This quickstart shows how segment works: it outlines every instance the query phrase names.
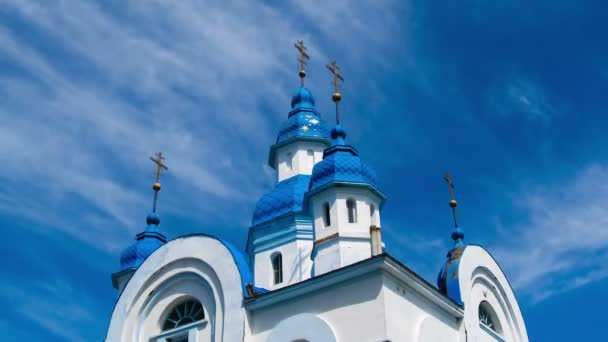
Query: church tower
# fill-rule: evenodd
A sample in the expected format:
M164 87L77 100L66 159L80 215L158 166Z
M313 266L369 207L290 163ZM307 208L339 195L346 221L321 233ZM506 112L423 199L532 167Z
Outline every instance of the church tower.
M305 65L308 58L303 42L299 41L295 46L300 52L300 67L301 87L296 90L291 101L292 110L288 113L288 118L281 126L275 144L270 147L269 166L276 170L277 182L273 190L265 195L257 202L248 236L247 251L250 256L255 286L272 290L310 278L312 266L311 254L313 243L313 227L311 215L303 211L303 200L310 183L310 178L314 165L322 159L324 149L330 146L328 130L319 113L315 108L315 101L311 92L304 87Z
M331 130L332 146L324 150L322 161L315 165L306 197L306 202L313 217L315 237L313 252L314 276L323 274L368 258L382 252L382 243L380 237L380 210L386 199L385 195L378 190L374 171L362 161L357 150L346 142L346 131L340 126L339 115L339 103L341 99L339 84L343 79L339 72L339 67L334 63L326 67L333 73L335 90L332 99L336 105L336 126Z

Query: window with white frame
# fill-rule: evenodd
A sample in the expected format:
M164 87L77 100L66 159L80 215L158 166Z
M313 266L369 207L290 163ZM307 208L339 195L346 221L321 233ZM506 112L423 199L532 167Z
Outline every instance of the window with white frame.
M282 258L282 253L277 253L272 256L272 259L273 277L274 283L275 285L283 282Z
M310 150L307 150L307 161L308 169L311 170L313 169L315 163L314 156L314 152L312 149L308 149Z
M353 198L349 198L346 202L348 213L348 222L351 223L356 223L357 221L357 215L356 202Z
M377 221L375 215L375 207L372 203L370 206L370 217L371 225L377 225Z
M478 308L478 316L480 324L488 328L495 333L502 336L502 328L496 313L490 304L486 301L482 301Z
M289 151L286 155L286 166L288 171L291 171L293 167L293 154L290 152Z
M195 342L196 330L206 323L205 318L205 312L201 302L194 298L190 298L174 306L168 313L162 324L161 335L151 339L151 341L160 342Z
M323 204L323 219L324 225L325 227L329 227L331 225L330 210L330 206L327 202Z

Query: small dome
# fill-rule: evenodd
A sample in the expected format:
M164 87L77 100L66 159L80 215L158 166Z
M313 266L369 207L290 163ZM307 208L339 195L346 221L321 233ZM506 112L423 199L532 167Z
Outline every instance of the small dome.
M313 96L311 92L307 88L301 87L296 90L292 98L291 105L292 109L304 108L308 108L312 109L315 105L315 101Z
M311 178L310 191L332 182L365 183L377 188L376 175L374 170L361 160L356 150L351 146L345 143L346 132L341 126L337 125L331 132L331 136L334 141L334 145L325 150L323 160L314 166Z
M310 181L310 176L306 175L297 175L277 183L274 189L270 192L266 194L257 202L253 217L252 224L255 225L266 222L270 220L289 213L301 212L303 203L304 195L308 188Z
M455 302L462 305L463 303L460 292L459 271L459 267L460 259L466 247L464 244L449 251L447 255L447 259L440 271L437 278L437 285L441 293L447 296Z
M166 239L164 235L158 232L158 226L160 222L159 215L152 213L146 217L147 226L144 231L144 232L137 234L135 243L128 247L121 255L120 264L121 262L121 270L139 267L145 260L150 255L157 249L163 245L166 241Z

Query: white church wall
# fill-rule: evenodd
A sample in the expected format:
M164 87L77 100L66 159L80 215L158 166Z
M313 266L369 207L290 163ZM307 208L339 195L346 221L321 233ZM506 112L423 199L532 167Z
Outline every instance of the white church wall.
M303 314L313 314L318 317L330 327L336 337L336 341L383 341L385 337L384 306L381 296L382 278L381 274L379 273L363 278L355 278L350 282L332 286L304 296L258 309L249 312L250 327L252 335L246 341L268 341L274 329L280 326L281 322L295 316ZM288 336L300 336L296 338L312 341L320 341L312 338L315 332L308 329L308 325L304 324L299 328L293 324L294 331Z
M312 261L311 256L313 240L295 240L288 243L255 254L254 259L254 279L256 286L265 288L271 290L277 289L310 278L312 270ZM274 284L274 271L272 265L272 256L280 252L282 256L283 280L280 284Z
M170 241L152 254L139 268L128 283L118 300L114 309L105 341L149 342L151 338L160 334L163 317L172 305L183 299L194 298L200 300L206 310L205 315L207 323L196 327L197 331L193 336L210 337L204 341L240 341L244 340L245 311L242 305L243 292L239 271L230 251L218 240L205 236L191 236Z
M465 308L465 325L468 336L472 341L494 341L527 342L528 338L526 329L520 309L514 294L504 274L494 259L486 250L479 246L469 245L465 249L461 257L458 273L461 295ZM496 325L501 326L498 333L480 323L479 314L479 307L482 302L488 303L495 315L493 318Z
M380 216L379 207L380 199L366 188L350 187L346 186L327 189L313 196L311 200L313 211L316 247L314 255L314 274L319 275L371 257L370 227L373 221L378 227L380 223ZM356 209L355 222L349 222L349 215L347 203L350 200L354 201ZM326 226L325 211L324 207L326 203L330 205L330 225ZM375 207L372 219L371 206Z
M281 147L276 150L275 168L277 171L277 181L282 181L298 174L311 175L314 165L318 162L322 160L323 152L326 147L323 143L311 141L296 141ZM310 150L313 154L309 153Z
M418 294L413 288L394 278L386 274L384 280L383 293L386 310L386 320L387 338L392 342L408 342L412 341L423 342L431 341L436 342L450 342L459 341L459 337L458 330L460 325L460 321L440 308L440 307Z

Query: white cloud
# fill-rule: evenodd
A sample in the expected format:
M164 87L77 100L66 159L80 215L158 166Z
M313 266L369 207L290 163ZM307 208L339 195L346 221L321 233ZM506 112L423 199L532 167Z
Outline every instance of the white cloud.
M4 202L1 208L8 212L18 212L31 219L51 207L60 212L73 204L65 199L72 194L106 213L119 229L107 235L108 243L94 246L113 246L139 226L141 219L132 215L148 202L146 190L152 168L146 156L158 150L165 152L170 169L167 175L173 192L190 201L165 200L163 210L198 215L200 219L244 221L252 213L226 213L212 208L224 202L250 204L268 182L268 175L260 164L280 122L288 111L289 93L297 83L293 40L305 38L314 57L310 68L321 70L328 55L339 54L348 60L356 55L345 53L369 42L375 44L390 43L387 25L369 25L370 21L396 23L390 12L390 3L361 7L347 1L333 3L329 10L295 1L282 9L247 1L231 2L166 1L130 2L112 10L89 2L55 1L43 2L5 0L4 6L25 21L38 39L24 39L9 27L0 28L0 52L26 73L0 76L0 92L5 100L0 106L0 115L4 118L0 133L3 149L0 153L7 166L1 178L38 188L37 205L42 210L34 214L19 201ZM87 241L92 240L69 226L81 224L78 217L73 217L70 225L63 220L52 222L58 229ZM319 74L308 81L313 87L326 83ZM332 37L347 32L358 36L357 40ZM4 197L19 198L18 186ZM332 52L328 54L321 45L331 41ZM274 111L270 113L260 110L270 102ZM314 25L310 31L300 23L308 21ZM85 212L82 217L94 217Z
M608 166L595 164L586 166L571 182L545 185L523 190L514 196L514 204L524 210L530 218L524 223L506 230L493 250L511 277L512 285L534 301L539 301L550 296L608 277L608 199Z

